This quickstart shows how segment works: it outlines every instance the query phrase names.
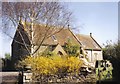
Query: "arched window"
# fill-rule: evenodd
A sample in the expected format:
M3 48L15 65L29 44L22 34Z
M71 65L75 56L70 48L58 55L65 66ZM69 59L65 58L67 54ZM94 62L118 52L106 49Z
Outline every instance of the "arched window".
M60 51L59 50L57 54L59 55L63 55L64 54Z

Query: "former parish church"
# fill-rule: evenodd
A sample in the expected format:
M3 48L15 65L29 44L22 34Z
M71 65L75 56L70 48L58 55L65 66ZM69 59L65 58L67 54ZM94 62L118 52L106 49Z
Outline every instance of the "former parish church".
M95 63L96 60L102 60L103 58L102 53L102 49L101 47L97 42L92 36L92 33L90 33L90 35L75 34L68 28L61 29L59 32L55 33L52 33L53 29L52 31L52 27L51 30L47 33L51 34L51 33L53 34L51 35L46 36L46 38L42 43L43 44L39 44L41 43L41 39L43 39L44 36L43 36L46 31L47 30L49 29L45 27L45 25L34 24L33 26L34 36L33 41L34 45L34 49L35 48L40 45L41 45L40 49L36 52L35 51L36 56L37 54L43 52L47 49L48 49L52 52L54 52L54 53L62 56L67 55L67 54L64 49L65 44L70 40L72 43L73 44L78 45L81 51L82 50L87 56L87 58L90 63ZM30 32L26 31L28 30L30 26L29 23L25 24L23 23L25 22L20 22L18 27L17 28L16 33L15 31L14 39L11 46L12 46L12 60L16 61L23 57L26 57L24 56L29 55L29 53L30 47L29 49L30 43L30 39L28 35ZM57 31L57 28L54 30ZM51 27L50 25L49 27ZM27 45L24 45L25 44Z

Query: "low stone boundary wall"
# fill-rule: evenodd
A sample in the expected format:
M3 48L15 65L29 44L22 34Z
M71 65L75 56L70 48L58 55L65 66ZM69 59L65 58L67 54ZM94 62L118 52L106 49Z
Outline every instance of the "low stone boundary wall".
M19 81L18 78L19 72L0 72L1 76L0 74L0 78L2 78L1 84L11 84L9 83L13 84L17 83Z
M75 84L80 84L78 83L87 84L85 83L90 84L96 84L96 74L94 73L90 73L92 74L89 74L85 76L81 74L82 75L76 75L78 76L74 75L68 75L63 77L53 76L48 77L44 77L41 79L40 77L40 79L36 81L32 81L32 83L30 84L44 84L49 83L50 84L54 84L58 83L59 84L59 83L66 84L72 84L70 83ZM21 81L21 83L19 78L20 78L19 72L0 72L0 74L3 74L1 75L0 76L1 78L2 76L2 83L0 84L28 84L31 82L26 82L26 83ZM22 73L24 74L23 77L23 81L24 79L24 75L26 74ZM26 79L28 79L27 77Z
M53 84L51 83L55 84L59 83L58 84L60 83L65 84L96 84L96 75L94 74L89 74L85 76L83 75L68 75L63 77L59 77L56 75L51 76L47 77L42 77L37 79L39 80L35 81L32 81L32 84L43 84L48 83Z

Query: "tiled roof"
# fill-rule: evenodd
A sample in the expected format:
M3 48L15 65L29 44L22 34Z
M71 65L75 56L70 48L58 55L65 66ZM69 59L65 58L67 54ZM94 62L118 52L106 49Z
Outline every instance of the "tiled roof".
M64 45L67 41L68 43L68 39L69 40L74 44L80 45L78 42L69 30L70 29L63 29L58 33L57 33L54 35L56 39L55 41L53 38L53 37L48 38L46 41L44 41L45 44L49 44L52 45L59 43L60 45Z
M59 43L60 45L64 45L67 41L68 42L69 39L73 44L80 45L76 39L68 28L63 28L61 31L55 34L54 34L45 40L44 40L43 44L48 45L57 45ZM48 28L46 27L44 26L46 25L40 25L36 24L33 26L34 32L34 37L33 41L34 39L34 44L38 45L41 41L42 38L43 40L44 35ZM53 32L58 31L62 28L49 28L51 29L47 32L50 34L51 33L55 33ZM28 28L29 30L30 25L24 25L25 28L23 28L27 31Z
M65 28L63 29L59 32L55 34L54 34L48 38L44 40L43 44L46 45L57 45L58 43L63 46L64 44L68 42L69 39L73 44L79 45L83 45L81 46L85 49L96 49L101 50L101 49L100 45L96 42L92 36L88 35L78 34L76 35L71 32L68 28ZM39 45L40 44L42 40L40 39L43 39L45 33L48 29L49 28L45 27L45 25L34 24L33 28L34 34L33 42L35 45ZM52 29L52 26L48 26L51 27L47 33L48 34L54 33L52 32L55 31L53 32L58 31L62 28L55 28L53 27ZM26 25L24 24L23 23L24 27L24 29L28 34L31 33L26 30L30 29L30 24L27 23ZM79 42L78 40L79 38Z
M101 48L99 44L95 41L93 37L89 35L78 34L75 36L77 36L82 45L84 49L96 49L101 50Z

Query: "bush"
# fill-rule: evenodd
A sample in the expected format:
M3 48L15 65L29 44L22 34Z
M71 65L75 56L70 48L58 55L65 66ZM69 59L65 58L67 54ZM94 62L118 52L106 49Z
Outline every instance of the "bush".
M29 63L31 65L31 69L34 74L41 75L55 75L63 73L65 74L66 72L66 74L69 73L78 73L80 68L82 65L82 61L79 59L75 57L70 56L72 57L70 57L62 58L58 56L45 57L41 56L37 57L29 57L31 56L28 57L25 59L21 61L20 61L18 65L23 68L24 65L28 65Z
M75 43L71 43L73 42L69 39L67 43L65 44L64 49L66 53L70 56L75 56L75 57L79 56L80 51L79 53L79 47L81 46L77 45L73 44Z

